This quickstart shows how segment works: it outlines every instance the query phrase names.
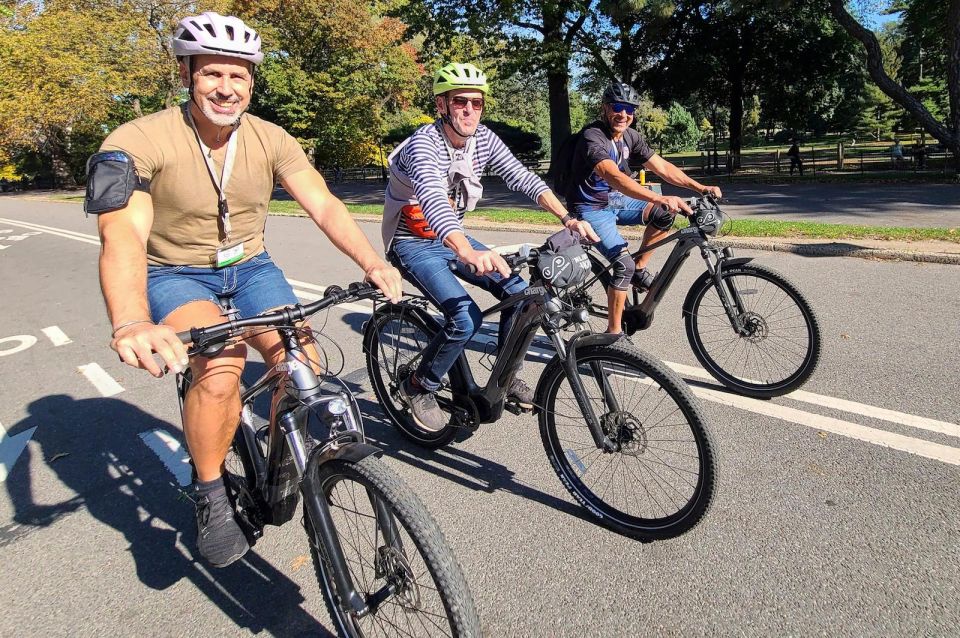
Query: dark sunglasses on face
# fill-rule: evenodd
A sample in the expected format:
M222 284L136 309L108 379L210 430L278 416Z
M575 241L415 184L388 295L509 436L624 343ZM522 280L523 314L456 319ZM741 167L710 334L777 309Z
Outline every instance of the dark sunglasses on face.
M478 111L483 109L484 105L484 98L468 98L460 96L456 96L450 99L452 105L458 108L465 108L468 103L472 104L473 109Z
M622 103L617 102L609 104L610 108L616 113L625 112L629 116L634 115L636 108L635 106L630 104Z

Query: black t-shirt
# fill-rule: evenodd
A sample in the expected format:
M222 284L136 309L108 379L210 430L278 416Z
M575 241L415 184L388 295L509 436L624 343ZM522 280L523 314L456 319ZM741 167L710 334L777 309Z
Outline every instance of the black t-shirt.
M584 127L574 150L571 171L570 186L565 194L567 201L567 208L575 213L584 210L596 210L607 207L611 186L593 170L602 161L608 159L614 161L625 174L631 175L630 164L644 164L655 154L646 142L641 133L631 128L626 129L621 139L615 144L607 126L599 120Z

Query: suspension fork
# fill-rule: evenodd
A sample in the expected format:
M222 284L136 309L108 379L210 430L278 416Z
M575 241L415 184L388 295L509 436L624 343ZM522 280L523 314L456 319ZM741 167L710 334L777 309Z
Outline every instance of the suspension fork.
M590 333L589 329L576 333L569 341L569 347L565 344L558 331L550 330L548 335L563 363L565 372L578 405L586 418L587 425L596 446L605 452L612 452L617 450L617 444L604 433L599 420L588 397L587 391L580 377L577 369L576 354L577 340ZM607 401L613 395L598 363L592 363L591 369L599 384Z
M746 336L746 329L742 319L745 312L745 307L738 291L734 285L727 285L722 277L724 264L733 257L732 251L729 247L719 250L701 246L701 254L706 264L707 270L714 282L718 295L734 331L741 336Z
M376 592L366 601L353 582L319 476L319 465L334 459L340 459L354 464L370 455L379 456L383 453L378 449L365 443L350 443L338 448L316 448L311 452L301 486L305 506L315 537L311 539L325 555L330 564L331 575L343 608L357 617L363 617L374 611L392 593L393 585L386 591ZM378 527L386 544L402 551L396 521L384 502L376 497L368 489L367 494L373 504Z

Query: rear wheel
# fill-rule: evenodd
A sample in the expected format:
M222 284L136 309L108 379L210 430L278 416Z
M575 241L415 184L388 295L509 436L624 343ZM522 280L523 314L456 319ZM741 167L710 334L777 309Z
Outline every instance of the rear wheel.
M311 540L311 551L319 584L329 611L339 633L345 636L480 636L480 626L474 603L461 570L436 523L417 496L379 459L370 455L356 462L333 460L318 467L317 483L328 505L353 584L370 611L359 617L339 597L327 550L319 541L309 514L305 514L305 524Z
M436 332L408 307L401 304L373 314L364 336L364 350L369 377L375 394L385 413L401 433L421 445L432 448L442 447L455 436L457 427L450 425L436 432L422 428L414 421L409 408L400 395L400 385L412 375L421 360L421 355ZM452 399L449 389L442 389L438 394L438 402L441 406L450 404Z
M766 398L783 395L799 387L812 375L819 361L821 346L819 323L811 306L796 286L777 272L764 266L750 263L724 268L720 281L736 307L744 328L744 334L738 334L732 326L712 277L706 275L697 280L691 288L684 307L684 318L688 339L695 355L707 371L723 384L738 393L760 398Z
M540 414L540 431L546 453L563 486L602 524L636 539L651 540L674 537L692 528L706 513L715 492L715 461L707 426L698 403L683 381L674 372L622 339L607 346L584 346L576 349L577 373L587 395L581 398L592 407L605 437L613 443L612 451L598 448L586 423L587 419L560 359L555 359L543 373L543 409Z

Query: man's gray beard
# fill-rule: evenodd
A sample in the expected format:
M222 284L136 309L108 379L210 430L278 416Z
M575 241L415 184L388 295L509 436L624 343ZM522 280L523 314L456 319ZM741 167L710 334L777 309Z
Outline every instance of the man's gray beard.
M217 126L222 127L234 126L244 111L242 109L237 115L227 115L216 113L208 100L204 99L201 102L201 109L205 117L212 123Z

